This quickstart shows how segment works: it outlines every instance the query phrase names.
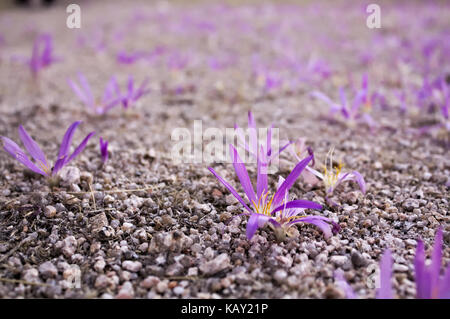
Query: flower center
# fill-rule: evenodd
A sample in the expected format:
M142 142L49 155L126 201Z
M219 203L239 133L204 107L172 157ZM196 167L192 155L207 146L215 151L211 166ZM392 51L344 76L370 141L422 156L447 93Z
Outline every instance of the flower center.
M268 192L266 193L261 195L259 199L258 198L258 203L256 203L253 201L252 201L254 209L257 214L263 214L261 215L271 216L271 207L274 197L275 194L273 195L268 203L267 200Z

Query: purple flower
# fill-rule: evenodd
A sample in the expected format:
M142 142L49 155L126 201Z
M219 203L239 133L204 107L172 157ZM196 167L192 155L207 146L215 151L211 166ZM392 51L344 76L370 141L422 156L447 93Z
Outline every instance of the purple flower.
M268 165L287 148L292 142L288 142L275 153L273 152L272 147L272 140L271 142L273 126L272 124L267 130L267 136L264 144L260 142L258 138L258 134L255 122L253 115L250 110L248 113L248 124L249 140L248 144L244 133L242 129L235 123L235 130L239 140L239 146L243 147L253 158L257 159L258 155L258 149L262 148L268 151L264 154L267 159Z
M43 34L36 38L33 46L31 58L28 61L29 66L32 73L35 78L39 71L45 67L47 67L54 62L59 60L53 56L53 40L51 35L47 34Z
M348 172L342 172L343 165L341 161L337 166L333 166L333 157L334 147L328 153L327 158L325 164L323 173L320 172L310 167L306 167L307 170L323 181L325 188L326 192L327 200L329 200L328 196L331 196L336 188L343 182L348 181L356 181L358 184L362 193L365 194L366 190L366 184L363 177L360 173L356 171Z
M233 195L244 207L246 211L242 214L249 216L246 233L248 240L252 238L258 228L263 226L267 223L273 227L278 238L281 239L286 235L290 235L290 227L295 224L303 222L315 225L323 232L326 238L339 231L339 226L329 219L321 216L308 216L304 215L304 209L322 209L321 205L317 203L305 200L298 200L288 201L288 192L309 162L313 159L312 155L299 162L286 179L280 178L276 192L271 196L269 196L267 173L267 167L268 163L265 154L263 146L258 157L257 170L257 181L256 194L246 168L239 156L237 150L230 144L231 155L234 168L246 195L251 205L246 203L232 186L215 172L212 168L208 168L215 176Z
M139 99L151 91L146 88L148 84L149 80L148 78L144 79L139 88L135 89L134 82L134 78L130 75L128 79L127 89L126 93L122 94L119 87L114 80L114 84L117 96L119 97L123 107L126 109L130 107Z
M49 177L56 176L59 171L81 153L88 141L96 132L89 133L85 138L69 156L70 145L77 126L82 122L77 121L70 126L66 132L62 140L57 160L55 162L53 167L51 167L47 160L45 155L37 144L29 135L25 129L20 125L18 130L20 138L25 147L25 148L34 160L34 162L30 160L25 152L13 141L6 137L2 136L4 150L21 163L34 172Z
M86 106L97 114L103 114L107 112L117 105L121 100L121 98L116 97L114 90L117 90L117 83L114 77L112 77L106 86L102 99L99 102L94 96L90 86L87 80L84 75L80 72L78 75L79 85L74 81L68 78L68 83L72 89L79 98Z
M104 162L105 164L108 159L108 141L104 140L101 136L99 140L99 141L101 156L103 164Z
M416 298L421 299L450 299L450 265L448 265L444 274L441 278L440 274L442 257L443 233L441 228L439 228L436 233L431 259L431 264L427 266L425 262L426 258L423 240L418 241L414 263L416 288Z

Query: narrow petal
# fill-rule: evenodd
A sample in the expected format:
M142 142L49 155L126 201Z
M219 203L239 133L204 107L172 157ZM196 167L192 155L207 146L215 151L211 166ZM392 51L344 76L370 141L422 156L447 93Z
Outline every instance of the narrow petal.
M67 130L62 140L59 153L58 155L58 159L65 157L68 155L69 150L73 135L76 129L81 122L82 121L77 121L73 123L72 123L68 129Z
M20 125L18 130L19 132L20 139L21 139L25 147L28 152L36 162L41 163L46 167L49 167L45 155L36 142L32 139L24 128Z
M289 223L289 225L292 225L298 223L306 223L311 224L316 226L322 231L325 238L327 239L331 237L333 233L332 228L331 224L330 226L331 220L325 218L320 216L306 216L302 218L294 220L294 221Z
M232 158L233 164L236 174L238 177L243 188L245 193L246 193L247 197L251 203L253 202L257 203L257 201L253 187L246 168L234 146L230 144L230 150Z
M430 272L431 280L431 287L433 295L437 294L438 289L439 285L440 273L442 257L442 253L443 237L442 228L439 228L436 233L433 249L432 256L432 260Z
M258 228L258 214L251 214L248 220L246 228L246 235L248 240L250 240L253 236Z
M90 86L85 76L80 72L78 74L78 78L81 85L84 91L86 97L90 105L94 105L95 101L95 99Z
M441 281L440 282L438 299L450 299L450 265L448 265L448 266Z
M47 176L47 173L38 167L32 162L31 161L20 147L13 141L6 137L2 136L3 146L5 151L9 153L10 155L28 168L34 172L42 175Z
M322 209L322 205L318 204L318 203L306 200L294 200L283 204L279 206L270 213L273 214L281 210L286 209L296 208L313 209L321 210Z
M270 163L273 159L280 155L286 148L290 146L292 142L291 141L287 141L289 142L287 143L282 147L274 154L273 153L268 162Z
M94 131L90 133L85 137L85 138L78 146L70 156L65 163L65 165L67 164L80 154L82 152L90 138L97 133Z
M391 253L389 249L387 249L382 256L380 263L380 287L377 293L377 299L392 299L393 297L392 286L391 282L392 274L392 257Z
M311 155L298 163L288 176L283 183L278 189L274 196L273 204L275 208L276 207L280 205L285 196L285 193L290 189L302 172L303 170L313 158L313 156Z
M75 82L70 79L67 79L67 82L74 92L83 103L88 107L93 107L93 106L90 102L88 97L85 94L78 86Z
M149 90L145 90L146 86L148 85L149 79L150 78L145 78L141 85L136 92L137 93L133 96L133 100L137 100L138 99L144 95L149 93L151 91Z
M352 180L357 182L359 186L362 193L365 194L366 190L366 185L365 181L363 177L359 172L355 171L354 171L350 173L346 173L340 176L339 177L337 182L334 188L335 188L342 182Z
M321 92L317 91L315 91L311 93L311 95L321 100L327 104L330 108L330 112L333 113L339 110L340 109L339 105L338 105L334 102L327 96Z
M100 137L99 142L100 146L100 150L103 163L105 163L108 159L108 141L102 139L104 138Z
M230 191L233 195L244 207L247 211L251 213L253 212L247 205L234 188L219 175L215 172L213 168L210 167L208 168L215 177Z
M425 251L423 242L420 239L417 244L417 245L414 263L415 271L416 294L416 298L421 299L430 299L430 292L428 280L427 271L425 264Z
M268 164L266 160L263 147L261 145L261 150L259 155L257 159L257 198L260 199L268 190L268 185L267 176Z

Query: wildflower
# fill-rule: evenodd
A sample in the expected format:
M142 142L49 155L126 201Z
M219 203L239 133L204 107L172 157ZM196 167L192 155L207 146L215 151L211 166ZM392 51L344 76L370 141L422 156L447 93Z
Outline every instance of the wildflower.
M79 98L86 106L97 114L103 114L107 112L117 105L121 100L121 98L116 97L114 90L117 86L116 80L113 76L106 86L101 101L95 98L93 94L90 86L86 78L82 73L78 73L78 77L80 86L76 83L70 79L68 79L68 83L72 89Z
M271 196L269 196L266 165L267 167L267 160L263 147L261 147L260 156L258 156L257 171L257 181L256 194L246 168L239 156L236 149L230 144L230 149L234 168L246 195L250 203L250 207L246 203L232 186L215 172L212 168L208 168L214 175L233 195L245 208L243 215L249 216L246 231L247 238L250 240L253 236L258 228L264 226L267 222L273 228L278 239L282 239L287 235L291 235L290 228L293 225L302 222L316 225L324 234L326 238L339 231L339 226L329 219L321 216L308 216L303 214L305 209L322 209L321 205L317 203L305 200L298 200L288 201L288 191L293 185L295 181L309 162L313 159L312 155L299 162L286 179L280 179L276 192Z
M43 34L36 38L33 46L31 58L28 61L29 66L32 73L33 77L36 77L39 71L45 67L47 67L54 62L59 60L53 56L53 40L51 35L47 34Z
M53 167L49 164L44 153L33 139L29 135L25 129L20 125L18 130L20 138L26 149L35 162L31 161L23 150L13 141L6 137L2 136L4 150L21 163L34 172L47 177L53 177L57 175L59 171L81 153L88 141L96 132L89 133L73 152L73 153L69 155L69 148L74 134L77 127L81 122L77 121L70 126L66 132L62 140L58 156Z
M444 274L441 278L440 273L442 257L443 233L441 228L439 228L436 233L433 250L431 258L431 264L427 266L425 263L426 259L424 245L422 240L418 241L414 263L415 272L416 294L416 298L421 299L450 299L450 265L448 265Z
M343 173L343 163L340 161L338 165L334 165L333 159L334 147L328 152L324 168L323 173L321 173L316 170L312 168L307 166L306 169L317 177L323 181L325 187L326 195L326 200L334 205L338 205L329 198L333 193L336 188L343 182L348 181L356 181L358 184L362 193L365 194L366 190L366 185L364 179L360 173L356 171L348 172Z
M360 122L366 123L370 129L374 129L377 125L369 113L372 104L372 100L368 98L368 94L366 89L364 89L364 80L363 82L363 88L356 93L351 106L348 101L344 89L341 87L339 90L340 100L340 104L333 101L327 96L321 92L317 91L312 92L311 95L323 101L329 105L330 109L329 113L332 117L338 111L350 126L354 126Z
M414 264L416 291L416 299L450 299L450 265L448 265L442 277L440 275L442 256L443 234L440 227L436 233L432 255L431 264L427 266L425 262L426 261L424 245L422 240L418 240L415 257ZM383 254L380 263L380 287L377 292L376 299L392 299L394 295L391 283L392 275L392 258L390 250L386 250ZM345 280L339 271L335 275L336 284L346 293L347 298L356 298L356 295L350 286Z
M114 79L114 85L116 92L116 93L119 97L123 107L127 109L132 106L135 102L143 96L149 93L151 91L146 89L147 84L148 86L149 79L147 78L143 81L137 90L135 90L134 84L134 80L132 76L129 76L128 81L127 87L127 91L125 94L121 94L119 87L115 81Z
M101 156L103 164L104 162L105 164L108 159L108 141L104 140L101 136L99 140L99 141Z

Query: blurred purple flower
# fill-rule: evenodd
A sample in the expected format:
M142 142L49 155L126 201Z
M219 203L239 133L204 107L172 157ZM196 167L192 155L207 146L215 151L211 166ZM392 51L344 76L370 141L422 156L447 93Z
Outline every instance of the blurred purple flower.
M36 77L39 71L45 67L49 66L60 59L53 56L53 39L51 35L47 34L43 34L38 36L35 41L33 45L32 53L31 57L28 61L29 66L33 77Z
M114 86L117 96L119 97L123 107L127 109L133 105L139 99L150 92L150 90L146 88L149 82L148 78L145 79L137 89L135 89L133 76L130 75L128 79L127 88L127 93L122 94L118 85L114 79Z
M267 222L273 228L278 239L283 239L286 235L290 235L290 227L295 224L303 222L315 225L323 232L325 237L328 238L339 231L339 226L329 219L321 216L309 216L303 215L305 209L322 209L322 205L306 200L298 200L288 201L288 192L309 162L313 159L312 155L299 162L286 179L280 178L276 192L270 198L268 189L267 170L268 163L263 146L258 156L257 171L257 181L256 194L246 168L239 156L237 150L230 144L231 155L234 168L246 195L250 203L249 207L234 188L211 168L208 168L214 175L233 195L245 208L243 215L249 216L246 233L248 240L252 238L258 228L263 227Z
M431 259L431 264L427 266L424 245L422 240L418 240L414 263L416 291L416 299L450 299L450 266L449 264L441 277L442 250L443 242L443 235L442 228L439 228L436 233ZM390 250L388 248L383 254L380 263L380 287L377 292L376 299L393 299L394 295L391 282L393 273L392 268L393 264ZM343 290L348 298L355 299L356 295L353 290L343 277L341 272L336 272L335 277L336 284Z
M108 159L108 141L104 140L101 136L99 140L99 141L101 156L103 164L104 162L105 164Z
M68 83L72 89L79 98L87 107L93 111L98 114L103 114L107 112L117 105L121 100L121 98L116 97L114 91L117 86L116 80L113 76L106 86L104 92L103 96L100 102L94 96L90 86L87 80L84 75L80 72L78 75L79 85L74 81L68 78Z
M70 126L66 132L62 140L57 160L55 162L52 168L47 161L46 156L34 140L29 135L25 129L20 124L19 129L19 135L21 140L29 154L33 158L35 162L31 161L23 150L13 141L6 137L2 136L4 150L21 163L34 172L49 177L56 176L59 171L81 153L88 141L96 132L89 133L81 143L76 148L70 156L69 153L70 145L77 126L82 122L77 121Z

